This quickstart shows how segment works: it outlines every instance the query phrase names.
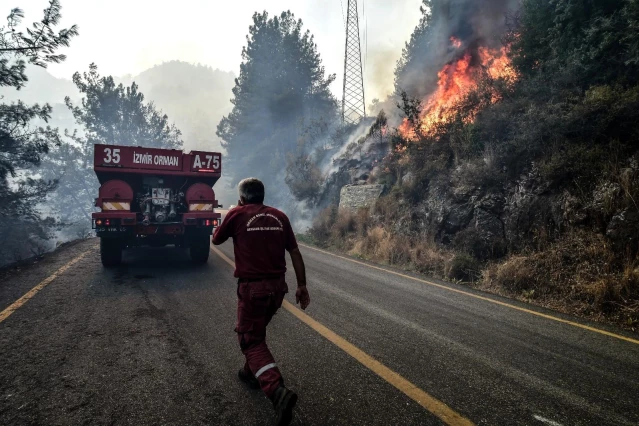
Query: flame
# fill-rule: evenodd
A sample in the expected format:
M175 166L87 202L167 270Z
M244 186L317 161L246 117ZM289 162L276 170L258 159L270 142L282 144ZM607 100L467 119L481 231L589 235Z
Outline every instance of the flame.
M422 109L416 126L406 118L398 129L403 138L410 140L417 140L418 133L425 135L433 134L439 125L447 122L455 116L455 106L470 92L478 88L478 81L484 71L492 79L504 78L513 81L517 78L508 55L509 48L494 49L480 46L474 53L469 50L465 51L461 57L443 67L438 74L438 85L436 91L422 101ZM461 41L453 37L451 41L453 47L458 48L462 46ZM493 93L492 103L500 101L498 93ZM469 121L473 120L475 114L471 114Z
M462 41L453 36L450 39L452 45L455 49L459 49L462 45Z

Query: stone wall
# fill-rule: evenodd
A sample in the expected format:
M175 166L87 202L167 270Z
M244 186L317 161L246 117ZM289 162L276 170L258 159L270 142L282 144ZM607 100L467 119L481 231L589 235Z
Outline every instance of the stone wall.
M340 210L346 210L355 212L360 208L372 206L381 195L385 186L376 184L374 185L347 185L341 188L339 206Z

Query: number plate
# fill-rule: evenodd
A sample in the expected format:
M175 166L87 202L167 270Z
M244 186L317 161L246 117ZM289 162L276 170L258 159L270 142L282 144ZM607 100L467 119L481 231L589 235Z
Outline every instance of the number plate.
M97 227L96 230L98 232L126 232L126 228L124 227Z

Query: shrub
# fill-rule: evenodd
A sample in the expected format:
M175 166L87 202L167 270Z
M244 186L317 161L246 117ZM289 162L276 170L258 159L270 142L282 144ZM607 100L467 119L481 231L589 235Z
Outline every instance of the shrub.
M534 272L527 263L528 258L520 256L515 256L500 265L488 270L484 278L489 282L495 283L502 288L512 292L517 293L529 290L534 290L536 280Z
M313 226L309 229L308 234L312 238L321 246L325 247L330 244L330 237L333 225L337 216L337 207L332 206L325 209L317 215L313 223Z
M457 254L452 258L447 267L446 274L448 278L463 281L475 281L479 278L481 267L479 262L470 255L461 253L463 254Z
M411 262L416 271L427 274L436 276L443 277L445 272L447 263L451 261L451 256L433 242L429 242L426 240L418 240L411 250Z

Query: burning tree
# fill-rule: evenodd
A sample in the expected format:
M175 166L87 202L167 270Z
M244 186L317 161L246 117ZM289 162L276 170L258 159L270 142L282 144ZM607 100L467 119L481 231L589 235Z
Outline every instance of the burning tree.
M425 0L422 19L406 47L396 70L396 101L405 113L398 132L389 132L390 148L380 180L392 188L369 215L358 216L359 221L379 227L365 233L345 227L346 221L329 215L321 217L312 233L320 244L331 244L374 260L389 262L388 253L400 253L398 262L410 267L459 279L479 279L484 288L515 296L525 293L531 300L617 321L636 329L639 325L639 121L639 3L635 0L591 0L582 2L567 0ZM383 252L375 235L386 235Z
M400 134L408 140L415 140L422 136L432 135L440 126L452 120L458 114L459 106L466 96L479 89L484 80L504 80L511 84L518 78L509 58L509 46L504 46L502 40L506 27L506 16L513 2L505 0L495 1L467 1L434 0L425 2L422 11L424 16L409 42L396 71L397 93L406 92L421 101L419 119L405 119L399 128ZM478 111L470 111L462 118L467 122L471 122ZM496 102L501 98L498 90L492 90L491 101Z

